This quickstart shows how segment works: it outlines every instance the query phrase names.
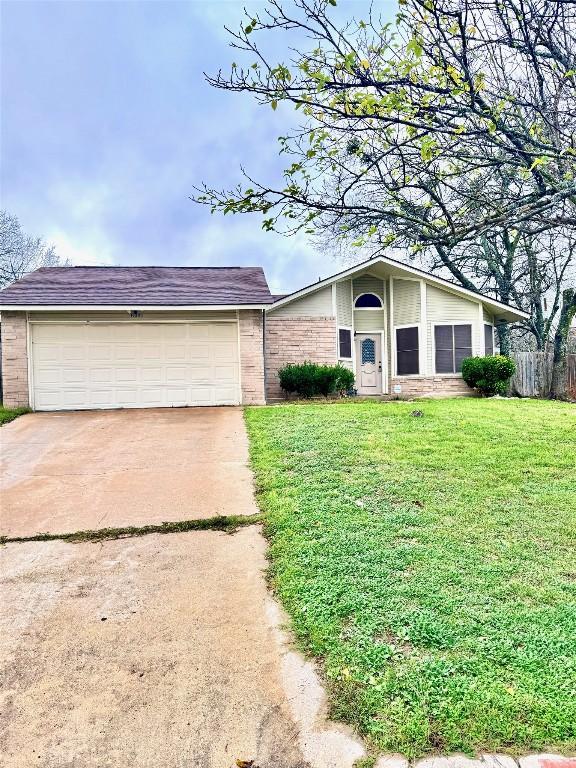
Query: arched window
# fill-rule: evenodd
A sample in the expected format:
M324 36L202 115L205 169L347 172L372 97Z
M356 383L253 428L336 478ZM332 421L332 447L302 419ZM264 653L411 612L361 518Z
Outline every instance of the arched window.
M359 295L355 301L355 308L382 308L382 302L380 298L376 295L372 293L366 293Z

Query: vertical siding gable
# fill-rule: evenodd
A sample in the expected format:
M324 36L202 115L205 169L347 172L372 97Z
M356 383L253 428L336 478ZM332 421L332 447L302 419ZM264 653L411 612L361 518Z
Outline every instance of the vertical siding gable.
M394 278L393 283L393 310L394 314L393 321L394 326L415 324L420 322L421 308L421 292L420 281L399 279Z
M372 293L378 296L384 302L384 281L381 279L368 274L365 274L353 279L353 294L355 299L360 295L366 293Z
M336 284L336 297L337 323L340 326L352 327L352 297L351 280L345 280Z

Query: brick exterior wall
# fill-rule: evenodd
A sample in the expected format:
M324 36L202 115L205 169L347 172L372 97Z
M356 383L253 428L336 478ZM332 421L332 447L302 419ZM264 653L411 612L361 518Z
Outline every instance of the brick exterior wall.
M3 403L7 408L24 407L29 406L28 379L27 321L25 312L17 312L3 311L1 318L2 374Z
M389 386L390 397L441 397L470 396L475 395L473 391L464 381L461 376L433 376L423 377L405 378L392 378ZM401 393L394 393L394 385L400 385L402 389Z
M264 377L263 325L263 313L259 310L240 310L238 314L239 318L240 357L242 404L260 405L265 404Z
M338 360L337 355L336 322L334 317L277 317L266 315L266 350L265 354L266 372L266 399L275 399L284 398L285 394L280 387L277 371L287 363L302 362L306 360L324 364L336 364Z

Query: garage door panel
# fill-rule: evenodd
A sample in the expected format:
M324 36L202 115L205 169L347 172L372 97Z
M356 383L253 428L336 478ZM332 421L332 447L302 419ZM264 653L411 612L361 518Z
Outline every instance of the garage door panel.
M164 369L161 367L143 367L141 370L141 383L147 385L157 385L165 383Z
M64 345L61 352L62 362L65 363L81 361L85 359L87 350L85 346L81 345Z
M121 343L117 344L113 344L114 358L117 362L122 362L127 361L132 362L136 360L138 356L138 346L135 344L130 344Z
M62 369L61 380L61 385L69 385L84 386L87 384L89 371L83 368L75 368L67 367Z
M213 348L213 356L216 361L236 361L237 344L229 343L221 343L219 344L215 344Z
M63 407L68 409L87 408L89 402L87 389L69 389L61 388L61 395Z
M116 385L120 385L120 386L128 384L133 385L137 384L139 380L139 373L138 368L116 368L114 371L114 378Z
M55 385L60 385L61 381L62 373L60 368L40 367L37 372L36 379L37 383L45 387L51 388Z
M138 407L138 391L136 387L128 388L116 387L114 400L119 406L128 407Z
M190 373L188 368L184 366L169 366L165 368L166 374L166 385L170 386L175 384L178 385L185 384L190 378Z
M151 362L161 362L162 358L162 347L160 344L156 344L144 343L141 348L141 357L142 361Z
M226 341L237 342L237 327L235 324L224 323L220 324L214 324L213 331L210 335L210 339L217 341Z
M37 344L35 351L36 358L38 362L59 362L61 357L61 348L52 344Z
M184 344L176 344L170 343L165 346L165 353L164 358L166 363L178 362L182 362L186 361L187 357L187 346Z
M114 383L114 372L112 368L91 368L89 371L89 382L91 386L94 385L98 386L105 385L112 386Z
M121 323L32 324L32 374L35 408L42 410L97 408L239 404L240 398L237 329L236 323L187 323L143 324L127 322Z
M217 365L214 367L215 377L218 381L222 382L227 385L233 384L236 380L238 375L236 366L232 364L233 365Z
M90 343L87 346L87 359L93 362L98 362L103 361L108 362L113 359L113 350L110 343L102 343L98 344Z
M162 330L162 339L167 342L174 341L184 341L188 339L188 328L192 326L185 324L167 324L159 326Z
M106 389L91 389L90 394L91 407L102 408L112 408L116 406L114 395L114 390Z

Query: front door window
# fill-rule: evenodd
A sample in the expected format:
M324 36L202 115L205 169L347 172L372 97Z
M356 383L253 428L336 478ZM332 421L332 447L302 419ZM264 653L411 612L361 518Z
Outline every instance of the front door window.
M376 364L376 356L375 343L374 339L370 338L366 338L362 340L361 347L361 362L363 366L367 363Z

